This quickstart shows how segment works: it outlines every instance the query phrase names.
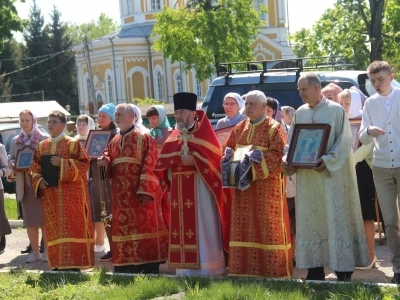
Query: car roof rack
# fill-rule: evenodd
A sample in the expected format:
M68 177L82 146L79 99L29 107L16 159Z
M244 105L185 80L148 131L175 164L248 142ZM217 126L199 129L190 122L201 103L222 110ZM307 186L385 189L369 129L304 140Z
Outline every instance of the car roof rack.
M296 83L302 71L307 71L325 69L329 69L338 70L349 67L354 67L354 64L347 63L342 56L324 56L322 57L310 57L286 59L269 60L259 61L232 62L230 63L219 63L219 69L218 76L222 76L225 75L225 85L229 85L229 80L231 75L240 74L252 74L259 73L260 79L260 83L262 83L266 74L274 72L296 72ZM239 70L235 70L236 67Z

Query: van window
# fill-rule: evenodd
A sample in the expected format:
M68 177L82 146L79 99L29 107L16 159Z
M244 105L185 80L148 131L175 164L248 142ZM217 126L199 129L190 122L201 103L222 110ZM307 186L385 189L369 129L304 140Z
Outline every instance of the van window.
M291 106L296 109L304 104L297 89L297 83L275 83L274 84L268 83L252 85L247 84L243 85L212 86L211 85L201 108L206 111L207 117L210 119L219 119L225 117L225 113L222 105L224 96L228 93L233 92L240 94L242 96L252 90L262 90L266 96L274 98L278 100L281 106ZM354 85L349 82L332 82L338 85L343 89L349 88ZM321 83L323 87L330 83L330 81L326 81Z

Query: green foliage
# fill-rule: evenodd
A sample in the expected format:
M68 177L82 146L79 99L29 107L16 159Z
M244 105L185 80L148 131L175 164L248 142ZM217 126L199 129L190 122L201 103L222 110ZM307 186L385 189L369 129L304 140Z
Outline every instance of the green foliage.
M17 11L14 4L18 1L16 0L1 0L0 3L0 53L4 47L4 42L12 37L12 31L22 31L24 25L24 21L19 18ZM26 2L23 0L19 0L19 2Z
M295 44L293 51L297 56L302 57L333 55L343 55L349 62L354 62L357 69L365 69L371 61L378 59L385 59L397 69L400 64L400 51L398 44L400 41L400 0L376 0L372 1L356 0L338 0L332 9L327 9L321 17L314 25L311 30L303 29L293 34L290 38Z
M5 212L8 219L11 220L17 220L17 200L13 199L5 198L4 205Z
M117 22L102 12L97 20L93 20L87 23L77 24L69 24L68 27L67 33L72 40L73 44L77 44L81 43L86 34L88 39L89 40L93 40L100 37L113 33L119 30L119 26Z
M213 5L214 1L210 0L198 1L189 1L188 6L175 9L165 6L163 12L157 15L157 20L152 33L152 37L157 38L153 47L156 51L161 51L165 57L169 58L174 62L183 61L185 71L194 68L200 81L207 79L210 75L215 74L218 64L223 62L252 60L252 50L251 45L263 24L259 14L267 10L262 6L259 13L254 9L252 0L219 0L217 5Z
M133 98L132 103L136 105L136 106L149 105L154 105L161 104L164 102L155 99L153 98L147 98L143 99L139 98Z

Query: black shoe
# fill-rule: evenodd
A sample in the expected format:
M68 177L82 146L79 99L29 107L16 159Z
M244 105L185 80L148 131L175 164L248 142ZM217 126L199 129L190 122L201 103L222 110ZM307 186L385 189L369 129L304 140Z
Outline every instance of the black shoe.
M3 253L5 249L6 245L6 239L5 235L3 235L0 242L0 252L1 252Z
M394 273L394 275L391 281L391 283L400 284L400 273Z
M99 261L102 262L107 262L112 260L112 255L111 251L108 251L105 255L101 256Z
M32 252L32 248L30 244L24 249L26 250L21 250L21 254L25 254L30 253Z
M339 272L335 271L335 272L337 276L337 281L351 281L351 277L353 273L354 272Z
M310 268L308 269L308 273L306 279L307 280L315 280L324 281L325 279L324 267L318 267L314 268Z

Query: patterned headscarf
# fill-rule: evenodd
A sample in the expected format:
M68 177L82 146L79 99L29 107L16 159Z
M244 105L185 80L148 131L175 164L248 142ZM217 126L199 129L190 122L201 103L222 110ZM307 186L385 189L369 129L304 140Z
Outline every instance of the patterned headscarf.
M134 112L137 119L135 123L134 122L135 127L139 129L141 131L145 132L149 132L148 128L147 128L143 125L143 121L141 116L141 112L139 108L135 105L134 104L130 104L132 107Z
M166 110L165 110L164 106L160 105L155 105L150 108L154 107L157 110L159 118L158 119L158 123L156 128L151 128L150 130L150 134L154 139L158 136L161 138L163 138L162 129L168 128L169 129L170 128L170 124L166 114Z
M33 143L38 144L40 141L40 131L37 124L37 119L34 113L33 113L29 111L24 111L32 116L32 129L31 131L27 133L21 128L21 131L17 138L16 143L20 143L24 145L29 145Z
M280 122L281 122L281 110L279 101L277 99L270 97L266 97L273 100L276 104L276 109L272 107L275 111L272 117L275 121Z

